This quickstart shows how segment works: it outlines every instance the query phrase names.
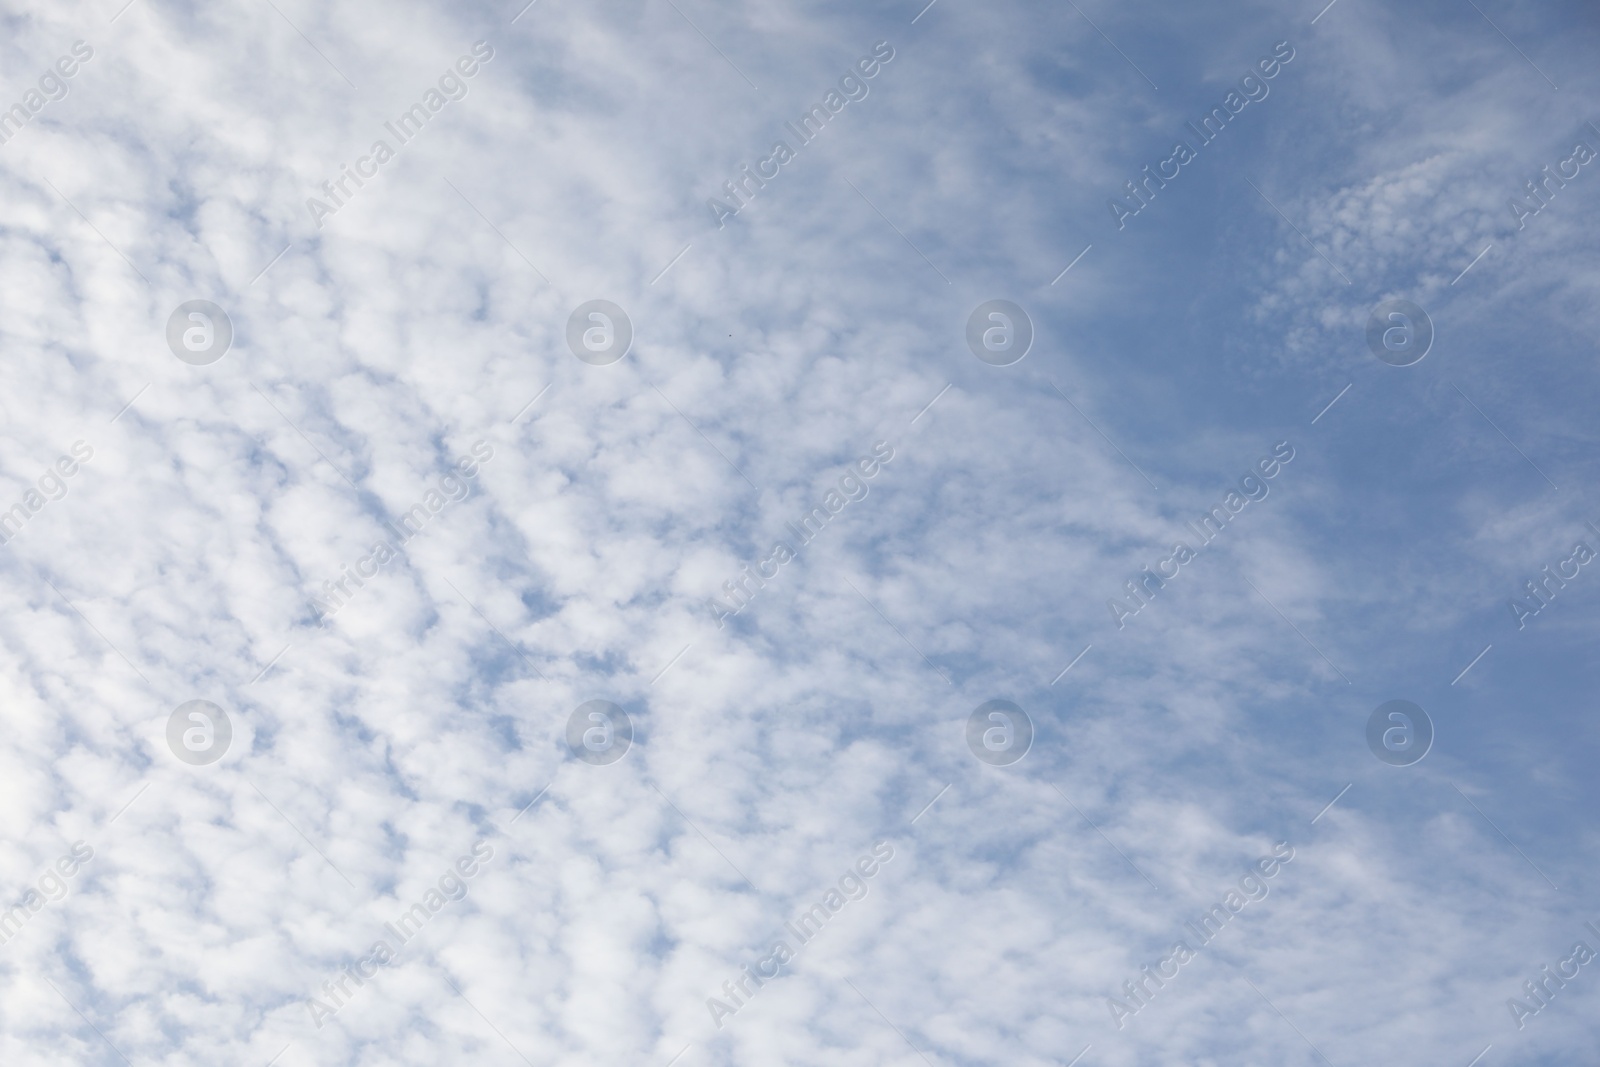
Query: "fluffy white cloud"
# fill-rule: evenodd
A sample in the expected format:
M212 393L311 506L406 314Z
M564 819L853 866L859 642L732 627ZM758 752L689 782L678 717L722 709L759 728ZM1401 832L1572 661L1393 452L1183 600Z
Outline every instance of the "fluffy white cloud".
M1588 169L1519 233L1504 201L1579 134L1594 27L1560 12L1488 11L1563 86L1558 96L1471 7L1417 20L1348 3L1317 12L936 6L924 11L700 5L188 8L139 0L119 12L72 5L6 19L15 100L80 39L94 55L0 150L0 326L7 558L0 669L0 887L19 905L0 945L0 1059L7 1063L619 1063L1069 1063L1310 1061L1570 1059L1583 1047L1588 968L1519 1031L1504 1003L1587 934L1595 840L1572 816L1593 806L1588 570L1521 632L1504 601L1590 532L1592 276ZM1275 40L1300 50L1264 107L1122 234L1104 200ZM895 58L722 229L705 204L881 40ZM1296 858L1123 1027L1107 1006L1280 841ZM880 441L895 457L724 626L708 606ZM708 1008L878 841L895 854L761 992L718 1026ZM1393 295L1422 303L1437 325L1436 349L1414 369L1377 364L1361 338L1371 305ZM415 102L463 88L319 226L306 206ZM1365 751L1369 711L1397 695L1426 705L1439 733L1427 762L1393 769ZM962 335L971 308L997 296L1022 302L1038 330L1031 354L1008 369L973 360ZM1037 728L1025 761L996 769L967 752L966 717L993 696L1020 702ZM625 307L635 332L627 358L598 368L567 351L567 316L596 297ZM197 368L166 349L167 316L191 298L225 308L235 340L221 361ZM567 748L568 715L594 697L628 710L634 746L619 763L591 766ZM218 763L184 764L168 749L168 715L193 698L225 708L233 739ZM1296 457L1209 545L1189 528L1280 440ZM1121 628L1107 604L1181 540L1198 553ZM420 901L428 918L363 985L345 976ZM391 526L421 503L428 520L402 547ZM476 74L439 81L480 40ZM476 873L440 882L481 841ZM395 556L355 584L381 541Z

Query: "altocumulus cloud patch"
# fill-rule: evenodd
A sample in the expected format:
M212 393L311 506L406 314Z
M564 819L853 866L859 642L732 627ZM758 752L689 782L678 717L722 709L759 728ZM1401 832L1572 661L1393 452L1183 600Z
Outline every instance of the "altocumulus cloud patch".
M1592 1057L1600 863L1585 816L1595 810L1599 507L1594 346L1598 26L1573 5L1166 4L603 4L118 4L31 6L8 22L0 236L0 710L0 1063L645 1063L663 1067L910 1062L1127 1067L1144 1063L1581 1063Z

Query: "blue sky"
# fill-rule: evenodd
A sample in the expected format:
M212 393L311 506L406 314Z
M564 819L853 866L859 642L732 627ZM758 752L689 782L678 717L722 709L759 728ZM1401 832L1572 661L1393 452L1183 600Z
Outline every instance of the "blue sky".
M9 1064L870 1064L1346 1064L1393 1059L1491 1067L1578 1062L1593 1049L1600 963L1586 963L1542 1004L1524 988L1600 934L1600 845L1594 829L1600 563L1583 564L1521 628L1510 601L1600 537L1593 424L1600 163L1583 161L1518 228L1527 183L1600 146L1593 6L1520 0L1248 5L605 3L200 6L121 0L5 10L3 103L28 117L0 148L0 412L5 611L0 611L0 904L0 1059ZM1276 49L1294 57L1123 229L1108 205ZM723 626L709 605L875 447L894 457ZM1278 846L1294 857L1143 1006L1124 990ZM756 995L731 985L881 841L894 855ZM316 602L471 454L467 489L321 620ZM463 92L322 219L306 206L432 89ZM967 349L967 317L991 299L1019 304L1035 331L1025 359L996 367ZM1421 762L1391 767L1367 747L1368 717L1397 698L1423 708L1435 737ZM1021 706L1035 734L1022 760L994 767L967 748L967 717L996 698ZM1392 299L1420 305L1435 333L1423 360L1393 367L1367 347L1368 317ZM634 336L623 359L595 365L568 348L568 318L594 299L622 307ZM624 708L633 740L620 760L586 763L568 742L568 717L592 699ZM210 364L174 358L167 320L194 299L228 315L233 343ZM192 699L222 708L232 737L211 763L178 758L168 720ZM1293 455L1207 546L1189 528L1274 450ZM795 155L722 226L706 202L783 139ZM1108 603L1182 540L1196 554L1123 626ZM788 129L871 55L878 70L803 148ZM419 902L428 921L361 985L341 979ZM431 907L428 894L479 843L494 854Z

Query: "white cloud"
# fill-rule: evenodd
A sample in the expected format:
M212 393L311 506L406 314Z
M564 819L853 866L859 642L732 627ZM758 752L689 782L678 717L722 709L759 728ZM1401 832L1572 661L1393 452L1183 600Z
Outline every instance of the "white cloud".
M70 91L7 144L0 214L1 501L16 500L78 439L95 457L6 544L0 883L13 898L78 839L95 858L0 951L4 1062L252 1063L669 1062L970 1063L1103 1063L1315 1060L1295 1026L1333 1060L1566 1055L1583 1045L1581 987L1518 1034L1502 1002L1577 935L1592 844L1570 822L1594 798L1568 755L1593 749L1586 725L1539 708L1525 735L1495 747L1528 665L1579 651L1593 608L1577 586L1530 640L1512 644L1502 599L1582 527L1587 435L1585 188L1575 185L1515 239L1500 200L1553 155L1576 120L1470 10L1395 48L1389 14L1341 3L1310 31L1276 9L1172 16L1084 9L1163 86L1153 92L1078 14L1027 6L859 12L703 5L508 10L281 6L193 11L139 0L120 14L78 6L16 19L6 67L28 79L79 36L97 49ZM1277 35L1302 50L1261 124L1127 241L1107 232L1103 201L1136 159ZM1122 1032L1103 1002L1277 840L1298 850L1272 889ZM718 232L703 200L878 39L897 57L773 186ZM1278 439L1299 453L1260 501L1120 632L1104 605ZM877 840L896 857L756 1001L716 1031L704 1001ZM478 39L496 56L374 182L316 231L303 202ZM896 458L725 630L704 604L879 439ZM314 1028L305 1002L480 838L496 856L326 1027ZM309 602L481 439L495 458L325 627ZM1379 376L1359 342L1369 305L1397 293L1435 312L1439 347L1410 379ZM1370 708L1408 693L1436 717L1438 749L1414 769L1379 765L1361 735ZM971 708L996 695L1022 703L1039 730L1026 761L1003 771L973 761L960 734ZM1026 306L1038 330L1028 359L1002 370L969 358L961 334L969 308L1002 295ZM219 302L234 321L234 348L209 368L174 360L162 334L172 307L195 297ZM592 297L621 303L636 329L626 360L594 368L565 350L566 315ZM213 766L182 765L164 749L167 714L197 696L228 710L233 747ZM565 753L567 714L596 696L629 709L635 749L604 768ZM1572 55L1592 30L1491 11L1575 96L1587 90ZM1454 381L1571 490L1552 494L1449 385ZM1354 283L1348 287L1240 180L1247 173ZM1550 685L1551 707L1577 706L1587 667L1568 665ZM1517 370L1477 342L1532 332ZM1452 675L1491 640L1496 650L1453 689ZM1352 378L1358 383L1314 428L1309 417ZM1496 249L1451 287L1482 240Z

